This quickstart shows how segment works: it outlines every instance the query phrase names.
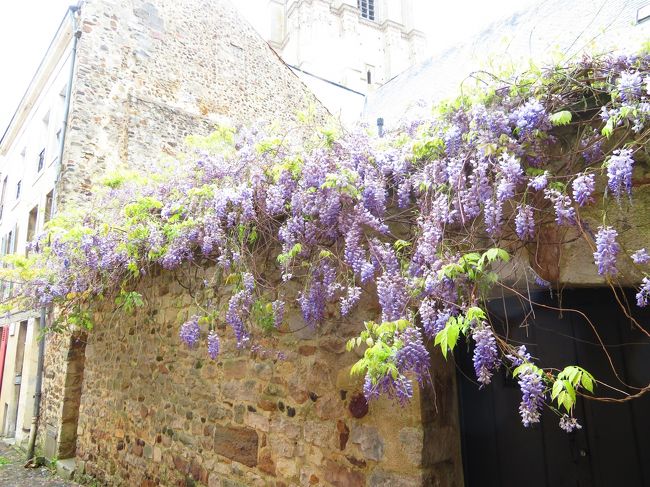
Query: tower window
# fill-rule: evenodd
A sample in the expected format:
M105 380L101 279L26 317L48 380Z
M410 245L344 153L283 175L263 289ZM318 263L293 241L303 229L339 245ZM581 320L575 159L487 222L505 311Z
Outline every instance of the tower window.
M358 6L360 13L361 17L365 18L369 20L375 20L375 4L374 0L357 0Z
M39 152L38 161L37 172L39 172L43 169L44 165L45 157L45 149L44 147L40 153Z
M370 70L368 70L367 73L367 84L371 84L372 82L372 75Z

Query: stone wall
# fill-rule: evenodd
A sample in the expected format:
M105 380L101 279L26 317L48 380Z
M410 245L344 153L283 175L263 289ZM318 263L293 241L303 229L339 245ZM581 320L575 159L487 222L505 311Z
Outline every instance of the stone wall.
M46 458L69 458L75 456L79 407L84 370L86 333L66 334L50 334L46 336L46 348L44 360L44 372L39 425L37 435L37 442Z
M207 135L219 121L249 124L259 120L287 122L295 120L297 113L311 106L319 118L326 117L326 112L312 94L246 21L242 19L227 0L85 0L81 6L78 22L79 37L68 127L58 189L58 203L64 206L82 201L89 195L96 176L120 166L148 167L163 154L174 155L186 135L193 134Z
M375 486L462 485L454 368L438 359L433 377L434 390L425 392L404 409L385 398L367 405L361 393L361 379L350 378L349 369L358 356L345 351L345 340L359 331L361 320L378 313L376 305L364 302L351 321L340 321L332 308L330 318L318 332L307 330L262 336L259 341L264 353L237 352L230 330L221 329L223 352L216 363L208 358L204 345L189 351L178 339L179 325L195 312L191 295L170 273L145 279L138 290L146 297L146 307L129 316L117 314L108 306L96 314L96 329L88 336L77 445L78 467L107 485L192 485L223 486L266 485L285 486L294 485ZM286 309L288 329L299 330L298 309ZM223 306L227 293L217 292L213 300ZM277 350L286 353L286 359L278 359Z

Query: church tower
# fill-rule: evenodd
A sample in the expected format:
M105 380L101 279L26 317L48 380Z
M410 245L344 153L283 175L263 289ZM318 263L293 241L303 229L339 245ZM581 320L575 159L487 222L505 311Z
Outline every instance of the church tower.
M422 0L269 0L269 43L290 67L301 72L337 84L365 95L422 59L425 53L426 40L424 34L414 27L414 4Z

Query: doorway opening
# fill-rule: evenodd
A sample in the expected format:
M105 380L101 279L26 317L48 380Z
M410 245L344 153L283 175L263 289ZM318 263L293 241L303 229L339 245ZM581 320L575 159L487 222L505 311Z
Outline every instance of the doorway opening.
M457 356L464 475L467 487L518 486L523 482L529 487L650 485L650 396L646 395L631 401L612 403L579 398L574 413L583 428L567 434L558 427L559 415L545 407L540 423L526 429L521 423L518 410L521 397L518 383L503 366L495 373L492 383L482 390L478 389L472 365L472 349ZM489 307L492 325L498 334L507 336L511 343L523 343L539 366L561 369L568 365L579 365L591 373L597 380L616 387L621 393L598 384L595 391L598 395L621 398L650 383L650 339L633 325L620 307L609 288L564 290L560 299L546 291L531 296L536 306L512 297L492 302ZM650 330L650 309L634 308L634 292L629 290L621 301L631 303L629 311L642 326ZM613 368L609 365L607 356L611 357ZM604 346L600 345L596 330Z

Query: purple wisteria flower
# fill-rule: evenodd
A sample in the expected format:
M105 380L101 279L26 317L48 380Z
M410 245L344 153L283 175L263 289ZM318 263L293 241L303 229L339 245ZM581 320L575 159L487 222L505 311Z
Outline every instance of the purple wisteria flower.
M284 318L285 302L281 300L275 300L272 304L273 320L273 324L276 329L280 327L282 323Z
M646 250L645 248L642 248L633 253L631 257L634 263L641 265L647 264L650 260L650 256Z
M218 336L215 331L210 331L208 335L207 340L208 355L212 360L216 360L219 354L220 348L220 341Z
M551 284L550 282L542 278L538 275L535 272L534 277L534 283L541 287L550 288Z
M646 307L650 298L650 278L645 277L642 279L642 283L638 293L636 294L637 306L640 307Z
M515 349L511 354L507 354L506 356L510 361L514 367L517 367L525 362L529 362L531 358L530 354L528 353L525 345L521 345Z
M573 180L572 186L574 199L580 206L584 206L585 204L593 202L592 194L595 189L595 178L593 174L581 174Z
M545 189L548 184L548 172L544 170L544 173L536 176L530 179L528 186L538 191Z
M452 315L450 310L447 308L437 309L432 299L426 298L422 300L419 308L419 312L425 333L428 338L432 338L444 328L447 322Z
M576 213L575 215L575 210L571 205L571 201L570 197L561 193L555 189L545 189L545 198L549 200L553 203L556 217L556 222L560 225L571 225L575 223Z
M475 343L473 358L474 367L478 382L481 382L481 388L486 385L490 384L493 372L499 365L498 355L495 336L490 326L483 323L474 328L472 332L472 337Z
M519 205L517 209L517 214L515 218L515 229L519 238L523 241L534 238L535 228L535 223L533 209L530 205Z
M547 113L545 109L539 100L533 99L528 101L513 112L511 118L522 137L528 137L532 135L535 130L542 130L547 129L550 125Z
M248 272L244 272L242 275L242 284L245 290L251 293L255 286L255 280L252 274Z
M522 180L523 172L520 162L515 156L504 154L498 164L500 176L496 191L497 200L503 202L513 197L518 183Z
M382 275L377 281L377 293L382 311L382 321L394 321L399 319L405 317L409 298L406 287L406 281L400 274L394 274L388 273Z
M341 297L340 307L341 315L344 316L348 316L361 297L361 288L357 286L348 286L347 292L345 296Z
M381 216L385 213L387 196L385 186L385 182L382 177L376 176L378 177L366 178L364 182L364 188L362 192L362 201L367 210L375 216Z
M244 286L245 287L230 297L225 320L227 324L231 326L236 338L238 348L244 348L250 338L245 322L249 315L253 300L252 293L252 286L254 286L254 281L251 274L246 273L242 276Z
M418 311L426 336L430 338L434 337L438 332L440 330L434 330L434 324L438 314L438 311L434 303L431 299L427 297L421 301Z
M620 78L617 80L616 85L622 100L626 102L636 101L641 95L643 81L639 72L631 71L624 71L620 73Z
M395 363L400 373L412 372L416 375L418 382L422 385L429 380L429 376L430 356L423 342L421 332L414 327L410 327L399 334L399 339L402 343L402 346L395 355Z
M606 163L608 179L608 186L612 193L618 198L621 196L624 191L630 194L632 185L632 173L634 162L631 149L621 149L613 152L613 154Z
M324 320L325 316L325 310L327 303L332 301L339 286L336 282L336 272L332 264L325 260L321 260L317 266L313 271L312 279L306 292L301 292L297 299L301 307L302 315L305 323L314 328Z
M580 143L582 151L582 155L587 165L590 165L600 160L603 156L602 145L603 141L601 136L597 134L584 138Z
M560 418L559 424L560 428L569 433L570 433L583 427L577 422L577 419L566 414L562 414L564 415Z
M484 209L484 220L487 233L491 236L496 236L500 230L503 222L502 211L502 203L491 199L486 202Z
M200 334L200 328L198 322L198 316L192 316L188 321L182 324L179 335L181 340L190 348L194 348L197 344L199 340Z
M545 387L542 378L533 366L528 363L520 373L518 382L522 393L522 398L519 409L523 425L527 427L540 421L541 411L543 404L545 392Z
M405 376L400 374L395 378L389 375L382 377L375 381L366 373L363 390L364 395L367 401L379 398L380 395L385 394L389 397L397 400L400 404L404 405L408 403L413 396L413 386L410 380Z
M616 241L618 234L616 230L611 227L600 226L596 236L596 243L597 249L593 255L598 268L598 273L601 275L617 275L616 261L617 255L620 249L619 245Z

